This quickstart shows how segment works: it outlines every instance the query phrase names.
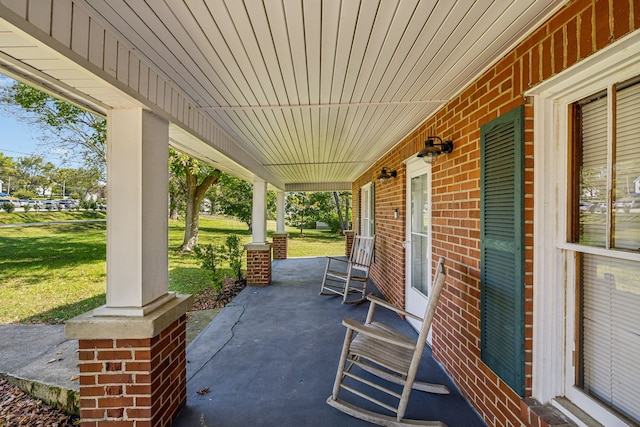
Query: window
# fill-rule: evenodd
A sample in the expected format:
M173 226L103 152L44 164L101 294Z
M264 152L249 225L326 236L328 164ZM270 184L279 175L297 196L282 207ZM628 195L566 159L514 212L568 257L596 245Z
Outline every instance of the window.
M533 304L532 397L544 403L551 403L574 420L578 420L572 410L576 406L602 424L610 427L638 425L638 381L636 363L629 366L628 352L637 356L638 318L632 316L639 306L637 301L640 252L634 246L637 234L634 218L633 192L637 193L632 173L626 171L638 157L638 140L628 139L640 133L632 128L640 121L633 104L640 105L633 94L640 71L640 30L635 32L527 91L534 111L533 147L534 157ZM620 369L626 369L625 375L620 375Z
M608 407L635 421L640 423L640 366L635 360L640 353L640 262L623 258L624 251L640 252L640 204L640 194L635 186L640 176L640 84L633 82L611 86L604 91L573 104L572 157L574 164L570 185L569 242L580 245L575 252L577 263L576 285L578 321L575 328L577 356L575 367L575 386Z

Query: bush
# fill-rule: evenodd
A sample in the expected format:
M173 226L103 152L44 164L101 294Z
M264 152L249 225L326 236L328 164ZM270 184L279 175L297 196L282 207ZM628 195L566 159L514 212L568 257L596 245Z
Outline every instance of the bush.
M6 202L2 204L2 209L8 213L10 213L14 212L15 208L15 207L12 203L8 202Z
M23 207L25 213L30 211L31 209L31 205L27 204L26 203Z
M14 192L13 191L13 195L15 198L22 199L33 199L36 197L36 193L30 190L21 189Z
M244 250L239 235L232 234L227 237L223 249L225 258L228 262L237 280L242 280L243 278L242 270L244 258L243 256Z
M327 216L324 220L328 225L330 229L333 233L341 233L342 231L340 222L337 213L333 212L331 214Z
M196 245L194 248L194 253L199 260L202 268L212 272L212 284L215 289L219 291L222 287L222 281L220 277L218 277L217 270L221 257L219 253L220 247L216 245L208 244L206 245Z

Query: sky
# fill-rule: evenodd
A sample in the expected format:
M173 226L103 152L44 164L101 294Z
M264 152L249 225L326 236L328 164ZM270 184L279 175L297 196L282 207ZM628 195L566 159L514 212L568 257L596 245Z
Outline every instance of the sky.
M45 160L50 162L57 166L61 164L60 157L46 148L39 146L38 142L39 138L38 131L35 127L29 127L26 123L20 122L17 118L0 108L0 151L7 156L15 159L18 157L25 157L33 154L42 156ZM15 80L0 74L0 87L5 87L13 84Z

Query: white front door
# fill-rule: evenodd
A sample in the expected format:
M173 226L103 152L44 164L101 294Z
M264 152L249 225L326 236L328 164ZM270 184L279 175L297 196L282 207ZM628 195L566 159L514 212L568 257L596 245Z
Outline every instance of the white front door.
M431 283L431 175L431 165L419 159L407 163L407 183L406 247L406 310L413 314L423 317L426 309ZM420 325L417 321L408 319L414 328L419 329Z

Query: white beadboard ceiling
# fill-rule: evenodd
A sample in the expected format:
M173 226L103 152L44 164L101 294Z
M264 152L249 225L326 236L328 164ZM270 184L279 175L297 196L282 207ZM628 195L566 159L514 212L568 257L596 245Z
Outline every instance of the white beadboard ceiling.
M346 187L404 137L537 26L565 1L560 0L221 0L80 0L82 9L106 28L115 31L143 58L151 63L187 96L199 110L211 118L238 146L289 190ZM235 157L239 171L251 164ZM114 100L100 98L99 94L93 96L109 107ZM82 91L83 76L78 76L77 90ZM0 53L10 54L9 47L0 47ZM198 145L191 145L192 152L198 152Z

